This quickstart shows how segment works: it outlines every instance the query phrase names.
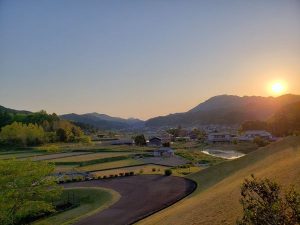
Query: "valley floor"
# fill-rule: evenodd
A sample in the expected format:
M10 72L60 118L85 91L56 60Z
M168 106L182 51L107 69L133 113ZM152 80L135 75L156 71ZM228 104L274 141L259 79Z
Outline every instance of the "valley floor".
M198 188L192 195L170 207L151 216L137 223L143 225L154 225L158 224L169 225L216 225L235 224L236 219L241 216L242 209L239 202L240 196L240 187L244 179L250 177L251 173L260 178L269 178L273 179L286 187L292 184L295 185L296 189L300 190L300 137L288 137L288 138L255 151L241 158L235 160L224 162L212 167L203 170L188 177L194 180L198 183Z

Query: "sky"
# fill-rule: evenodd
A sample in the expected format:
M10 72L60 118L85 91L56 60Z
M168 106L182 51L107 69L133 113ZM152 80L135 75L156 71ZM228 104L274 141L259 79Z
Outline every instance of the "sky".
M213 96L223 94L272 96L271 85L276 82L280 82L285 86L284 93L300 94L300 0L200 0L196 1L160 0L99 0L34 0L0 0L0 104L6 107L36 111L43 109L50 113L55 112L59 114L97 112L126 118L131 117L145 119L166 114L186 111Z

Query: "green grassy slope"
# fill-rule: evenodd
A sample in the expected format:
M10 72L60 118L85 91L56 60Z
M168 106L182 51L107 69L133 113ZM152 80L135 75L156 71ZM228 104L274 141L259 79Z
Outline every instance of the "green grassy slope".
M57 224L63 225L72 224L82 218L89 215L102 210L110 206L119 200L120 196L117 192L108 189L102 188L75 188L73 189L65 189L63 195L67 195L68 192L75 193L76 198L80 201L80 205L77 207L66 211L38 221L33 224L35 225L52 225Z
M170 207L139 222L138 224L151 224L174 225L178 224L193 225L198 224L205 225L234 224L236 220L241 214L241 207L239 203L240 193L240 186L245 177L249 177L252 173L261 178L264 177L272 178L286 186L293 184L300 190L300 137L288 137L288 138L255 151L241 158L231 161L224 162L215 166L201 171L190 176L193 179L198 183L198 187L195 193L189 197Z

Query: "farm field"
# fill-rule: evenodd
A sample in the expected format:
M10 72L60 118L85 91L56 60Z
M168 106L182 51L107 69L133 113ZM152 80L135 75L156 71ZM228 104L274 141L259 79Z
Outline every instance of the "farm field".
M248 177L252 174L260 178L268 177L286 186L293 184L300 191L300 137L289 137L280 141L259 149L241 158L234 160L226 161L214 166L188 176L190 178L198 182L198 186L195 192L190 196L182 201L139 222L136 224L147 225L162 224L166 225L197 224L205 225L234 224L237 218L241 216L242 208L239 202L240 194L240 186L244 179Z
M114 168L119 167L130 166L142 164L143 163L138 160L132 159L126 159L117 161L109 162L108 162L96 164L80 167L78 169L83 171L87 171L100 170Z
M93 152L71 152L67 153L57 153L51 154L37 155L29 158L34 161L45 160L56 159L60 159L62 158L75 156L91 154Z
M33 223L33 225L54 224L58 224L63 225L72 224L81 219L92 214L101 212L101 211L110 206L119 200L120 196L118 193L110 189L98 188L78 188L74 189L65 189L60 199L66 199L68 194L74 194L76 202L80 202L79 206L67 211L59 213L50 217L43 219Z
M165 169L166 169L170 168L166 166L163 166L147 164L148 165L133 166L129 167L119 168L114 169L106 170L101 171L93 172L94 175L100 177L98 176L102 176L119 175L120 173L133 172L135 173L133 174L164 174Z
M44 155L46 153L38 152L20 152L22 153L15 151L17 152L10 152L5 154L1 154L0 157L0 159L4 159L17 158L15 159L22 158L26 158L31 157Z
M88 154L76 156L74 156L49 160L47 161L54 162L82 162L91 160L108 158L112 157L123 156L131 155L133 153L131 152L105 152L101 153L98 153Z

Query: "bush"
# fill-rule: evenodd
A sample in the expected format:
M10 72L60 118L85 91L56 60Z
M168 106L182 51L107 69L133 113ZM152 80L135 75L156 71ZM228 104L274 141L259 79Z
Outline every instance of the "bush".
M238 225L250 225L254 224L265 225L275 225L280 224L291 225L295 225L300 223L300 193L298 193L292 188L286 192L282 194L281 188L276 182L266 179L261 180L257 179L252 175L251 179L246 179L243 184L241 188L241 195L242 197L240 201L243 207L244 214L241 220L236 221Z
M264 139L259 137L255 137L253 141L256 145L257 144L258 147L263 147L269 144L269 142L268 141Z
M129 174L131 176L135 175L133 174L135 173L131 171Z
M166 169L165 172L165 176L169 176L172 175L172 170L170 169Z
M152 172L155 172L156 170L156 168L152 168Z
M119 176L124 176L124 173L119 173Z

